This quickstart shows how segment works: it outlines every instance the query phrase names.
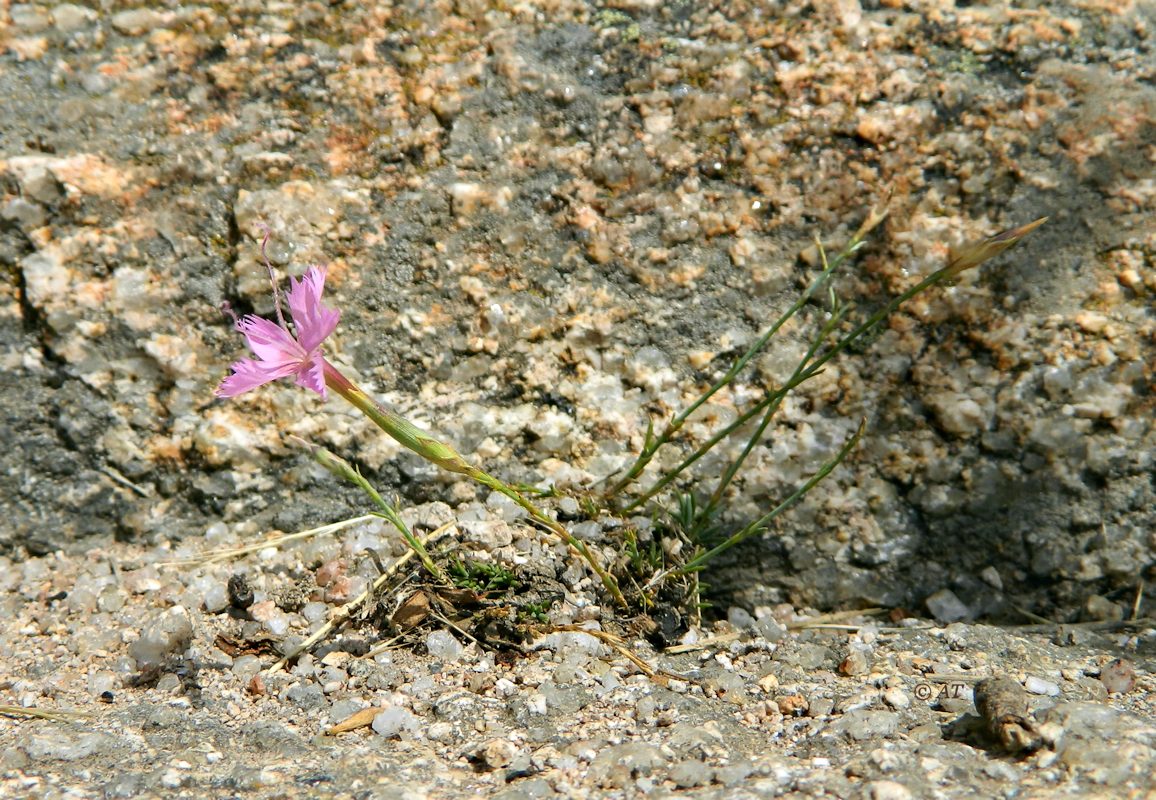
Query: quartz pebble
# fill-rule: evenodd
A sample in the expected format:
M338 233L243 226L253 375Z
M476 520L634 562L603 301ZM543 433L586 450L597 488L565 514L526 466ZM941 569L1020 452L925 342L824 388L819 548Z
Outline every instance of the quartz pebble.
M389 738L415 734L422 726L421 721L411 712L404 708L393 706L388 706L375 716L372 723L373 730L379 735Z
M911 703L909 695L901 689L897 688L888 688L883 693L883 699L886 704L893 709L898 711L908 708Z
M182 606L175 606L159 614L142 629L140 637L129 647L129 653L136 661L140 668L158 665L167 657L183 650L191 640L193 628L188 612Z
M1024 682L1024 689L1028 692L1032 694L1051 696L1058 696L1060 693L1060 687L1053 682L1042 679L1035 676L1028 676Z
M608 650L601 640L590 634L578 631L563 631L548 634L536 641L533 645L534 649L547 649L562 653L587 656L602 656L607 654Z
M787 629L770 615L759 618L754 624L754 630L766 641L772 643L782 640L787 634Z
M743 629L751 625L755 622L754 617L745 609L733 605L727 612L727 621L737 629Z
M942 589L927 597L924 602L931 614L941 623L949 623L967 619L972 615L970 609L950 589Z
M450 661L456 661L461 658L464 649L460 642L450 633L444 630L436 630L426 636L426 648L431 657L439 660Z
M866 788L866 796L871 800L909 800L914 796L910 790L900 782L888 780L877 780L868 784Z
M1135 684L1135 669L1129 660L1115 659L1101 669L1100 680L1107 692L1124 693L1131 691Z

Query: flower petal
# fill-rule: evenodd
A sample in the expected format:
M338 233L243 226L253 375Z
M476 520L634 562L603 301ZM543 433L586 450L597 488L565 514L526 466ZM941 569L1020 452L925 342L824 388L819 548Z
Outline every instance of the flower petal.
M243 359L232 364L233 373L223 380L214 393L217 397L232 397L246 392L279 378L294 374L299 366L297 363L272 365L267 362L260 362L250 359Z
M340 318L340 310L327 308L321 302L327 268L320 266L312 266L300 280L290 279L290 288L287 293L287 300L300 344L304 350L311 353L334 331Z
M317 392L323 399L327 399L327 390L324 375L324 359L319 352L308 362L301 365L297 372L297 385Z
M299 364L307 357L307 353L290 333L271 321L252 315L246 315L236 324L236 329L244 335L250 348L259 359L272 365Z

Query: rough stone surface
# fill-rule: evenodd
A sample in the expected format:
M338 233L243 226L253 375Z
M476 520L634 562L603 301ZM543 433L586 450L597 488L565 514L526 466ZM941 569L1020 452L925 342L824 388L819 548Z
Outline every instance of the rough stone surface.
M1153 405L1156 218L1152 3L1105 0L1012 6L930 0L693 3L433 2L0 5L0 303L0 689L14 708L83 713L81 719L0 719L0 794L7 796L657 796L999 796L1011 782L1026 794L1128 795L1147 788L1153 773L1151 593L1141 591L1156 560ZM218 306L268 314L272 306L259 243L281 275L324 261L343 321L328 356L371 392L507 479L580 494L622 468L647 433L719 376L822 266L814 235L835 250L889 190L892 214L835 284L854 322L943 264L951 247L1045 215L1052 220L1009 255L917 299L788 399L726 500L721 526L734 531L786 498L866 419L868 433L848 461L764 534L714 562L704 579L731 622L690 632L685 655L659 655L621 629L584 567L529 526L516 504L436 471L331 397L326 403L285 382L226 403L211 393L243 346ZM286 434L329 447L353 461L424 532L455 521L461 555L519 569L526 615L623 634L626 650L677 675L644 679L619 648L573 629L510 642L505 618L486 629L506 646L501 659L452 630L419 629L405 649L375 651L404 598L392 598L280 674L264 671L406 550L380 519L229 561L191 566L184 558L362 515L366 499L319 468ZM791 372L824 314L813 303L739 379L687 421L688 440L697 442ZM1019 736L976 716L971 689L994 676L1025 686ZM580 517L574 497L556 503L580 540L613 556L622 528ZM321 739L335 715L380 709L366 727ZM893 613L825 627L819 612L877 607ZM742 443L697 464L707 488ZM455 609L419 601L405 607L414 626ZM1033 755L1011 763L1001 751L1020 741Z

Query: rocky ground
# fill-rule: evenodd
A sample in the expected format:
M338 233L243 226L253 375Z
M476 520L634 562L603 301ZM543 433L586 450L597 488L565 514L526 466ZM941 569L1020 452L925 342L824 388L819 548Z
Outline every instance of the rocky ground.
M350 627L283 671L269 673L287 632L317 626L328 611L323 600L287 607L302 560L334 562L381 536L375 529L355 526L338 536L319 535L300 548L268 548L241 565L253 576L246 590L226 585L237 563L177 568L148 563L161 554L131 547L5 565L2 586L6 627L5 686L18 714L40 709L70 712L55 718L5 721L0 759L5 797L330 797L665 797L857 797L1144 796L1156 758L1152 623L1001 628L961 622L943 626L911 619L898 623L856 615L797 615L790 609L730 610L729 618L660 657L645 642L596 637L614 625L589 605L557 614L554 624L586 618L586 628L547 632L515 650L464 642L460 628L393 626L397 637L381 637L372 626ZM403 595L386 598L392 613Z
M0 765L5 796L665 796L1123 796L1147 791L1154 765L1151 607L1145 590L1156 551L1152 411L1155 98L1149 0L976 5L946 0L689 3L462 3L0 4L0 303L0 600L2 611ZM790 398L728 497L724 525L739 527L781 501L866 420L857 452L764 536L720 558L706 574L712 609L663 654L654 651L641 616L616 612L579 561L529 527L516 508L407 454L334 396L325 403L287 383L224 402L211 392L244 348L218 306L268 314L271 300L258 244L268 225L270 258L283 273L329 263L327 294L344 314L328 355L366 388L504 478L580 496L626 464L647 431L709 385L817 273L816 235L836 250L885 195L892 213L836 285L859 318L945 263L950 247L1047 215L1051 220L1008 256L922 296ZM392 496L442 560L469 560L459 593L423 584L396 537L373 520L207 562L204 553L358 517L368 504L307 458L288 433L334 449ZM783 332L750 373L694 415L686 431L693 442L790 373L823 313L816 306ZM653 536L652 516L584 520L572 498L550 505L609 564L623 553L623 526ZM269 669L387 569L393 577L353 621L280 671ZM706 482L735 450L722 447L698 466ZM481 593L482 566L511 577Z

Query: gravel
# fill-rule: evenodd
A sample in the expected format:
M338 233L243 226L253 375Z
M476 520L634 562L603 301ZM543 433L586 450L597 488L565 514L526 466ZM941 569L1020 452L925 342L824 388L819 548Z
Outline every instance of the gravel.
M0 10L0 260L10 278L0 296L0 608L0 795L7 797L837 797L1122 796L1148 790L1156 762L1151 606L1144 588L1156 559L1151 398L1153 256L1151 9L1143 4L1058 2L1026 10L987 4L821 1L768 4L533 3L165 4L165 8L17 2ZM1052 220L1009 255L917 300L788 399L725 502L719 532L736 530L787 497L866 418L868 434L850 459L772 527L711 565L706 616L676 601L635 619L618 613L582 563L539 533L510 499L448 477L387 439L335 397L324 403L285 383L227 403L210 395L242 347L218 306L271 312L259 241L281 274L326 262L342 322L329 356L375 395L509 481L559 489L545 504L606 562L620 554L627 530L648 545L661 515L586 519L582 499L623 468L647 432L717 378L822 265L814 236L836 249L888 191L892 214L835 286L840 299L867 313L944 263L949 247L1046 215ZM408 566L338 631L274 669L407 550L354 489L338 485L285 436L290 433L348 456L422 534L449 525L435 551L510 571L520 583L499 601L430 588ZM812 307L739 380L688 419L684 434L697 442L791 372L819 316ZM707 486L736 452L723 446L696 465ZM279 545L266 536L355 521ZM208 551L261 547L206 562Z

